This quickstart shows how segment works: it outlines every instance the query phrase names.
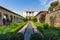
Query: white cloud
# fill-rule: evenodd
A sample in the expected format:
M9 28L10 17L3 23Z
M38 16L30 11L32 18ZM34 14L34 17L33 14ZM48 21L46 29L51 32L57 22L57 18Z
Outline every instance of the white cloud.
M58 0L54 0L52 1L56 1Z
M48 0L39 0L41 3L41 5L45 5L47 1Z
M49 0L39 0L42 6L43 5L49 6L51 2L56 1L58 0L51 0L47 5L47 1Z
M50 5L53 1L51 1L47 4L46 5L45 7L49 7Z
M52 2L56 1L58 0L54 0L50 1L48 4L47 3L45 7L49 7Z

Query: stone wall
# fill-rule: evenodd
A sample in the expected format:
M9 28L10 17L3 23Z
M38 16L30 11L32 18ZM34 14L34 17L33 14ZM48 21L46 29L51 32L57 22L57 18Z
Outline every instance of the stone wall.
M56 19L52 20L53 23L54 20L54 26L56 27L60 27L60 10L59 10L57 11L56 11L46 15L45 19L45 23L46 22L51 25L51 21L51 17L56 17L54 18Z

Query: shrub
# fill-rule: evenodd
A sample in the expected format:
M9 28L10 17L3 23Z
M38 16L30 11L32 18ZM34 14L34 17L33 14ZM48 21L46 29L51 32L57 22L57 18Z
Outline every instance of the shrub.
M26 22L29 20L27 18L23 18L23 21Z
M60 28L58 28L48 25L50 24L45 23L41 24L37 23L34 23L37 28L41 33L42 31L42 33L44 36L44 40L59 40L60 36ZM49 30L46 30L47 29Z
M4 34L3 33L6 28L6 26L1 26L0 29L0 34Z
M10 38L8 39L13 40L24 40L24 35L22 33L18 33L16 34L12 34Z
M42 36L38 33L35 33L31 35L30 40L43 40Z
M57 31L53 31L51 30L46 32L45 30L44 35L44 40L58 40L59 38L58 32Z
M39 25L38 27L37 25L37 29L41 32L43 33L44 28L43 25Z
M48 29L50 27L48 23L44 23L43 25L44 29Z
M59 34L59 38L60 36L60 28L58 32Z
M8 26L16 27L20 24L18 22L18 24L15 22L12 23Z
M9 30L5 32L8 34L10 34L15 33L23 27L26 23L27 22L23 22L21 23L16 24L16 23L11 24L9 28L11 29L7 29ZM14 25L15 24L17 25ZM12 27L11 28L11 26L12 26Z
M5 34L0 34L0 40L8 40L9 36Z
M37 22L37 17L35 17L31 20L34 22Z

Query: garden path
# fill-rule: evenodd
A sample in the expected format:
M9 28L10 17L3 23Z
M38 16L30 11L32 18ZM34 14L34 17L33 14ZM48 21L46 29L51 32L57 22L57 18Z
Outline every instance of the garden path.
M20 32L24 34L24 40L30 40L30 38L31 34L35 33L39 33L42 35L41 31L40 33L39 30L36 30L38 29L34 26L33 22L29 21L22 29L17 32Z
M30 37L32 33L33 35L33 31L34 31L31 23L29 23L26 31L24 36L24 40L30 40Z

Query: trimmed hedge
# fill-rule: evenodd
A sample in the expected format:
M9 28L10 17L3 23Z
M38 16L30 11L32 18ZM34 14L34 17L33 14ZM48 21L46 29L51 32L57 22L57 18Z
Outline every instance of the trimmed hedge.
M56 28L51 26L46 23L41 24L39 23L34 23L37 28L41 33L42 31L42 33L44 36L44 40L59 40L60 38L60 28Z
M48 30L46 30L43 35L44 35L44 40L58 40L59 38L59 36L58 31Z
M14 33L15 33L23 27L26 23L24 22L20 23L16 24L18 23L14 23L13 27L9 30L6 32L11 34Z
M8 40L9 38L10 37L6 34L0 34L0 40Z
M15 33L10 35L4 34L0 34L0 40L24 40L24 34L20 33Z
M42 36L40 35L42 34L37 33L33 33L30 38L30 40L43 40Z
M20 33L15 33L17 34L12 34L9 39L10 40L24 40L24 34Z
M16 32L24 26L27 22L16 23L14 22L9 25L7 26L1 26L0 29L0 34L7 34L5 33L10 34L11 34Z
M27 22L15 23L16 22L9 24L11 25L5 26L1 26L0 29L1 29L0 32L0 40L24 40L24 34L20 33L17 33L17 31L21 29Z

